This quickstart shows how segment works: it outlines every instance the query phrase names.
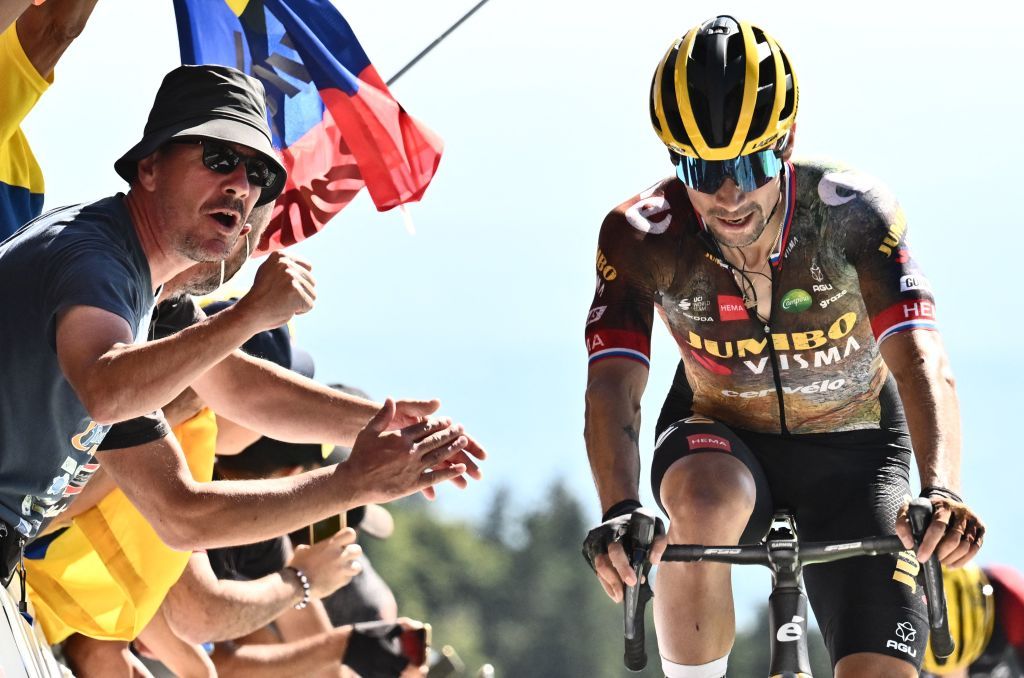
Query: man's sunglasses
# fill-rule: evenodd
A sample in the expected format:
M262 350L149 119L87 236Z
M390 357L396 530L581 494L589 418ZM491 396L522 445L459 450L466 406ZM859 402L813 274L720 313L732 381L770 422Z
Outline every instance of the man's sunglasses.
M743 193L761 188L779 175L784 164L776 150L768 149L729 160L719 161L711 161L694 158L671 152L678 179L687 186L702 193L712 194L716 192L727 178L733 179Z
M205 166L212 171L225 175L231 174L241 162L244 162L247 179L250 184L265 189L274 185L277 180L278 174L277 170L261 156L249 156L240 154L223 142L211 139L186 138L172 140L177 144L194 144L198 143L202 145L202 159Z

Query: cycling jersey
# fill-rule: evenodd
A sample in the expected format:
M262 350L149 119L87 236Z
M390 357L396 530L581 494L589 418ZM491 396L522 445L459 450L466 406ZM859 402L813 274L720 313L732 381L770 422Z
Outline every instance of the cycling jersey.
M688 199L684 186L674 177L662 181L612 210L602 226L597 257L597 288L586 326L586 341L591 363L611 357L627 358L649 365L650 341L655 307L680 348L692 411L737 428L760 433L816 433L891 427L902 421L902 408L877 346L894 334L915 329L935 329L935 309L929 285L911 256L906 239L906 220L892 195L876 181L850 169L819 162L786 163L782 184L783 221L770 258L772 273L772 311L766 324L748 307L731 266Z

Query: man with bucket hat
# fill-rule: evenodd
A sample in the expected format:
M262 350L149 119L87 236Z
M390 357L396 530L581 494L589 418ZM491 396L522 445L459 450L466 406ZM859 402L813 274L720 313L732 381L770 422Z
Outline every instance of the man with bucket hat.
M284 186L285 172L271 146L262 85L237 70L219 66L182 66L163 80L141 141L116 162L115 168L131 185L129 193L47 212L0 246L0 288L9 291L0 309L0 482L0 574L5 585L11 578L25 542L65 508L99 466L93 456L114 422L133 421L96 458L170 546L186 550L248 542L270 537L357 505L394 499L460 476L468 467L455 462L471 442L449 419L428 417L438 407L437 401L385 401L383 406L335 394L322 394L317 406L290 428L263 421L275 436L303 440L296 430L313 415L322 419L313 434L337 444L352 444L354 453L345 463L270 483L193 482L159 409L190 385L200 386L208 369L230 356L253 334L279 326L312 307L314 283L306 263L279 253L272 254L257 273L252 289L235 306L164 339L146 343L145 334L159 287L198 262L220 262L232 252L254 206L271 202ZM302 379L268 363L264 369L303 391ZM242 410L229 414L247 425ZM218 516L216 533L209 529L212 515Z

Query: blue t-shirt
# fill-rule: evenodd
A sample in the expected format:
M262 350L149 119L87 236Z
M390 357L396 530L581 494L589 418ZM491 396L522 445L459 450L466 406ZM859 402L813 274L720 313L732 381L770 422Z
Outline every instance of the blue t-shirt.
M80 304L106 310L127 320L137 340L144 337L155 300L149 266L124 203L123 194L90 203L56 209L42 215L0 246L0 518L28 537L34 536L43 524L63 510L97 468L92 455L110 427L95 424L60 369L56 349L56 322L59 311Z

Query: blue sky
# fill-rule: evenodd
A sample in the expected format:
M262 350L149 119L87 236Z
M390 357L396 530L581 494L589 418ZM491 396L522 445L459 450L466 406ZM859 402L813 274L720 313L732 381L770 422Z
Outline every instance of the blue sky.
M935 287L941 328L957 376L964 420L964 493L991 529L981 559L1024 565L1014 499L1024 467L1015 429L1024 381L1013 248L1024 225L1014 179L1020 157L1020 87L1009 77L1018 56L1008 29L1022 20L1020 6L995 2L933 3L925 14L910 3L637 2L493 0L392 88L405 107L439 133L447 144L439 171L423 202L410 208L418 233L407 235L399 212L377 213L364 192L319 235L294 251L313 262L319 296L317 308L297 322L299 341L316 357L318 378L355 384L377 396L436 396L491 452L486 481L463 492L445 488L436 507L446 515L472 520L482 515L499 484L511 486L518 509L532 508L555 479L563 479L599 517L582 439L586 363L581 331L593 290L597 230L607 210L672 171L647 118L647 90L655 64L678 33L713 14L729 12L760 25L784 45L802 85L796 155L834 158L885 180L906 208L914 250ZM179 62L170 1L101 0L87 29L59 64L55 83L24 126L47 177L47 207L88 200L125 189L111 168L113 160L138 140L159 80ZM472 1L363 0L337 3L385 79L473 5ZM652 506L646 477L657 410L670 382L678 352L660 326L653 342L653 368L644 405L642 492ZM764 577L746 574L738 579L740 601L763 596Z

